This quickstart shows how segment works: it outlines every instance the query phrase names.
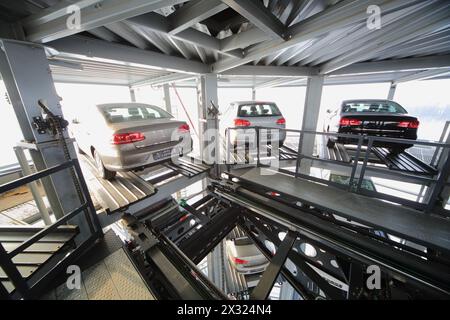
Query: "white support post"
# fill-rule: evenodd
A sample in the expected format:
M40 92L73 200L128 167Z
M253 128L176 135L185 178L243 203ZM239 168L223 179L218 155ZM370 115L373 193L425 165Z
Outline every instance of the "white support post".
M218 128L219 130L218 118L209 112L208 110L211 106L211 102L216 106L218 106L218 99L217 78L217 74L203 74L199 79L197 88L198 102L199 129L200 148L200 152L203 160L210 164L218 164L220 159L219 152L219 135Z
M170 88L168 83L167 83L163 85L164 94L164 98L165 110L170 113L172 113L171 99L170 96Z
M304 108L302 126L302 131L317 131L321 100L324 80L324 76L312 76L307 79L307 88ZM305 134L302 140L301 153L310 156L314 153L315 135L309 134ZM308 174L310 170L310 160L303 159L301 163L300 172L306 174Z
M136 102L136 100L135 89L131 87L129 87L129 90L131 102Z
M223 267L224 266L225 252L224 241L222 241L208 254L207 259L208 277L220 290L225 291L225 283L224 279L225 271Z
M252 100L255 101L256 99L256 89L254 86L252 89Z
M388 98L386 99L390 100L393 100L395 95L397 85L393 83L392 82L389 89Z

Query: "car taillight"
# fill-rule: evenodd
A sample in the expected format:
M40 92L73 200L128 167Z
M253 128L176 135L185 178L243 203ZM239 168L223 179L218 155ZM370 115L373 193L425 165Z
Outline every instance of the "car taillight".
M358 126L362 124L362 121L357 119L347 118L344 117L340 119L340 125L343 126Z
M278 125L282 125L286 123L286 121L284 117L280 118L276 121L277 126Z
M414 121L403 121L399 122L397 126L402 128L406 128L417 129L419 126L420 122L416 120L412 120Z
M247 264L249 261L241 259L234 257L233 259L234 263L239 264Z
M189 216L189 214L187 214L183 216L179 219L179 222L182 222L186 220Z
M251 125L250 121L242 119L234 119L234 125L237 127L242 127L242 126L246 127Z
M122 144L126 144L135 142L142 141L146 138L145 137L142 133L138 132L135 132L131 133L123 133L113 134L112 140L112 144L118 145Z
M190 128L188 124L183 124L179 126L178 131L181 133L186 133L190 132Z

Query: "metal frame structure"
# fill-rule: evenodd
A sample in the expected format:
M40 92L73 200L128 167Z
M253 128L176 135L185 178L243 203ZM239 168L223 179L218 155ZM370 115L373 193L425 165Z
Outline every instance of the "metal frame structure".
M100 224L81 171L78 161L75 159L24 177L6 184L0 186L0 194L9 191L21 186L49 176L70 168L74 168L77 178L81 185L84 196L84 201L79 207L72 211L67 213L50 225L46 227L18 246L14 250L7 252L0 243L0 260L2 268L16 289L11 294L17 298L23 298L27 299L39 297L45 287L45 284L52 280L67 266L78 257L94 243L102 234L102 229ZM24 279L13 262L14 257L23 252L38 241L56 230L61 226L68 223L77 223L73 218L78 218L84 212L84 218L89 228L89 233L88 237L82 236L80 241L76 241L77 243L75 250L53 264L50 269L43 274L33 276L33 279L28 281ZM1 291L6 291L6 290L0 282Z
M178 204L169 199L151 208L145 213L137 217L127 216L131 249L137 261L143 254L150 263L146 278L151 286L155 286L155 274L161 267L161 263L178 263L177 270L189 269L199 272L196 266L207 255L237 226L253 241L270 262L259 283L250 293L250 299L264 299L268 297L275 281L287 281L303 299L371 299L426 298L447 298L449 294L446 254L434 254L432 250L423 250L412 245L393 241L387 236L389 232L336 219L326 211L294 205L297 200L284 197L280 200L266 196L261 188L245 183L232 183L231 176L229 181L214 181L211 189L203 192L203 197L191 204ZM166 272L172 268L167 268L153 291L165 298L198 296L204 285L213 289L214 294L203 297L209 299L224 299L222 294L217 295L217 288L211 282L215 277L210 274L207 279L200 275L193 289L189 276L182 277L189 282L185 284L190 289L181 296L169 288L180 287L182 279L170 281L171 276ZM374 264L381 268L381 288L372 291L365 286L368 276L367 267ZM305 250L306 244L314 249L314 255ZM167 260L162 259L157 247L162 250ZM274 249L269 249L268 242L274 244ZM244 298L249 293L241 293ZM180 272L173 269L172 274ZM165 247L158 247L164 242ZM171 250L165 251L166 245Z
M69 219L80 227L80 241L89 241L92 229L76 215L81 201L79 186L66 184L73 177L70 170L52 171L67 164L67 158L76 158L72 143L63 130L56 134L40 129L38 124L49 114L38 106L46 99L50 113L62 119L61 107L53 82L124 85L130 88L130 97L135 100L134 89L141 86L164 86L166 109L170 109L169 83L197 88L200 133L217 128L218 87L250 87L255 97L257 89L278 86L307 86L305 109L298 147L287 160L296 162L294 176L324 183L310 176L311 163L343 166L343 164L311 156L315 135L332 135L316 132L323 85L383 82L391 83L388 98L394 99L396 85L413 80L448 79L450 74L449 25L449 3L445 1L395 0L288 1L284 0L94 0L48 1L17 0L0 4L0 70L28 147L59 225ZM159 274L164 278L173 280L175 274L185 278L183 284L191 288L188 297L225 298L203 276L193 280L192 272L199 273L187 256L195 261L208 253L188 240L199 237L211 239L206 247L210 251L224 233L238 224L255 242L271 262L260 284L250 296L254 298L266 298L279 273L305 298L356 298L371 297L370 293L361 290L364 266L375 261L382 265L385 280L407 278L405 287L416 287L433 296L448 297L448 281L433 273L441 268L439 254L425 253L430 262L422 266L414 259L425 254L393 243L384 236L385 231L357 228L318 218L311 210L292 208L271 199L262 206L257 197L238 185L232 189L216 183L214 189L199 205L185 208L195 219L195 226L202 225L200 234L191 226L180 233L187 238L177 237L176 244L151 225L144 226L134 220L148 241L143 241L144 252L136 251L138 258L144 256L160 266ZM304 237L338 256L342 273L334 276L347 281L348 288L346 297L319 274L320 264L292 252L298 237ZM449 154L441 151L437 177L429 178L396 173L409 181L432 183L424 204L372 193L368 195L408 205L427 212L437 210L439 197L447 189L450 166ZM207 176L205 172L193 177L184 176L173 183L163 185L156 194L132 205L126 209L140 219L171 194ZM360 186L366 172L394 173L368 165L370 153L366 151L361 163L347 164L351 171L349 191L368 194ZM218 135L201 135L201 153L214 140L216 152L207 160L216 165L208 177L210 182L220 177ZM373 141L406 142L382 138L359 137L356 160L363 154L363 143L370 152ZM121 218L122 212L99 216L100 225L105 226ZM381 11L381 26L372 24L369 6ZM260 244L269 239L279 248L275 254ZM289 270L287 261L294 262L302 272L295 274ZM450 144L418 142L447 150ZM82 180L77 160L70 160L78 177ZM81 190L92 207L85 184L81 183ZM170 230L181 221L164 221ZM172 265L173 275L160 267ZM258 142L257 166L262 166ZM18 181L26 183L32 182L31 175ZM178 298L182 294L172 287L170 291ZM391 293L386 286L382 297L389 297ZM275 232L287 232L282 241ZM321 215L330 219L330 212L322 211ZM26 291L20 281L16 280L24 295ZM40 172L54 173L50 179ZM265 218L271 227L261 226ZM356 233L351 235L346 228L353 228ZM301 220L303 214L311 220ZM260 128L256 128L258 141ZM14 276L13 268L8 274Z
M413 141L413 145L424 146L430 146L435 148L435 156L440 155L441 166L439 171L435 168L430 167L430 176L423 176L422 171L417 174L393 171L388 168L382 168L368 165L370 156L373 151L377 142L394 144L411 144L411 140L361 135L357 136L339 133L319 132L306 130L276 129L265 127L248 127L244 129L236 127L227 129L227 146L226 151L227 155L231 154L231 144L229 140L229 135L231 130L245 131L248 137L251 132L249 144L250 149L244 150L253 156L254 161L246 159L246 162L257 167L266 167L271 168L270 157L282 160L279 150L274 150L263 143L259 143L261 134L266 135L278 130L288 133L294 133L298 135L298 149L285 153L293 157L287 160L288 164L294 162L294 170L287 170L282 167L273 169L292 176L330 185L352 192L398 203L429 213L434 212L443 213L445 204L439 199L439 195L448 184L448 170L450 170L450 159L448 151L450 147L448 143L424 141ZM370 174L377 173L386 177L390 175L403 181L418 183L429 188L428 195L422 203L401 198L362 188L362 184L366 176L366 172ZM321 158L313 155L314 141L317 136L327 138L332 137L351 138L357 140L352 163L341 161ZM315 177L310 174L310 169L313 164L319 168L328 164L332 167L347 167L350 171L350 179L348 185L339 184L328 180ZM232 164L246 164L232 161L229 156L226 161L228 169ZM260 157L269 157L263 164ZM307 167L302 166L302 161L308 163Z
M363 77L372 81L404 82L414 79L447 78L450 65L448 46L448 4L440 1L410 1L400 0L358 1L353 0L331 1L306 0L300 3L278 0L227 0L153 1L133 0L124 4L119 1L74 1L52 5L46 0L37 3L20 0L14 7L1 6L10 16L0 18L5 20L2 37L41 43L49 46L49 56L56 81L118 84L131 86L182 81L200 74L212 73L238 76L249 75L258 81L257 86L305 85L302 79L286 79L289 69L297 76L301 77L319 73L326 77L325 83L361 83ZM382 17L380 26L370 27L371 14L367 9L376 5ZM78 27L69 28L66 22L74 19L74 10L78 10L82 21ZM344 77L364 73L362 78ZM358 51L352 50L352 46L358 46ZM94 66L98 73L91 72ZM249 80L245 85L252 86Z
M297 272L290 272L291 276L296 275L303 279L303 288L308 287L307 283L308 279L314 281L325 294L325 297L333 299L356 298L362 299L368 293L364 291L363 271L368 265L375 264L395 278L399 276L398 272L421 287L425 296L431 292L424 288L431 284L429 288L433 291L438 288L430 283L422 287L428 280L424 280L441 268L448 268L443 265L439 267L430 260L426 263L420 262L420 259L415 262L415 255L421 253L412 248L402 247L403 253L398 252L389 246L395 246L395 242L390 242L380 230L375 230L368 227L359 227L348 222L339 222L335 220L324 211L295 206L295 199L283 198L281 201L265 196L262 190L245 184L228 182L217 186L216 191L222 197L249 210L240 226L244 229L251 238L258 241L260 249L266 247L265 240L269 240L278 246L283 242L280 233L286 234L290 231L295 230L298 240L295 251L291 251L288 256L297 268ZM313 244L319 254L313 257L302 251L297 245L305 242ZM347 296L342 290L336 290L336 284L329 286L333 278L341 280L348 285ZM352 283L350 271L359 269L359 283ZM433 282L442 289L448 285L448 280L436 278ZM334 273L330 273L331 260L335 260L343 273L339 274L338 268L334 268ZM308 292L316 297L320 295L319 291L310 286L314 290L299 290L299 293ZM410 272L417 267L423 270L406 275L405 271ZM378 291L379 299L387 292ZM342 231L342 227L350 229L349 233ZM406 251L415 252L411 256ZM357 265L351 267L351 261ZM446 264L445 258L440 263ZM330 276L323 276L325 271ZM447 289L443 289L444 296L449 293L444 293ZM382 241L389 245L381 245ZM390 298L388 293L384 298ZM346 241L340 242L348 236ZM405 269L400 267L404 263ZM332 255L325 258L328 253ZM350 237L355 237L354 242ZM295 286L295 282L290 284ZM370 298L370 294L365 298ZM418 275L423 272L422 276Z

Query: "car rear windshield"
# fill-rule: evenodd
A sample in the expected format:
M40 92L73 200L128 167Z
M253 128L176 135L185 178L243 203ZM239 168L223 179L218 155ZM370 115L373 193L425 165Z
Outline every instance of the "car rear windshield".
M110 123L119 123L126 122L139 121L151 119L156 119L173 118L170 114L158 107L154 106L147 105L137 106L122 106L112 106L102 107L101 110L106 119Z
M361 112L388 113L392 113L407 114L406 110L398 104L394 102L386 101L370 101L366 102L352 102L344 103L342 110L343 113L356 113Z
M247 105L240 105L238 109L238 116L241 117L252 117L273 116L281 116L281 113L278 108L275 104L249 104Z

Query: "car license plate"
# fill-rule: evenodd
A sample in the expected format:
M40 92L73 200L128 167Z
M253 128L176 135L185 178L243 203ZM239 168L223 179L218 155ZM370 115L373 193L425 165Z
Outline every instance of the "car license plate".
M153 155L153 159L155 160L159 160L170 157L172 153L172 149L166 149L154 153Z

